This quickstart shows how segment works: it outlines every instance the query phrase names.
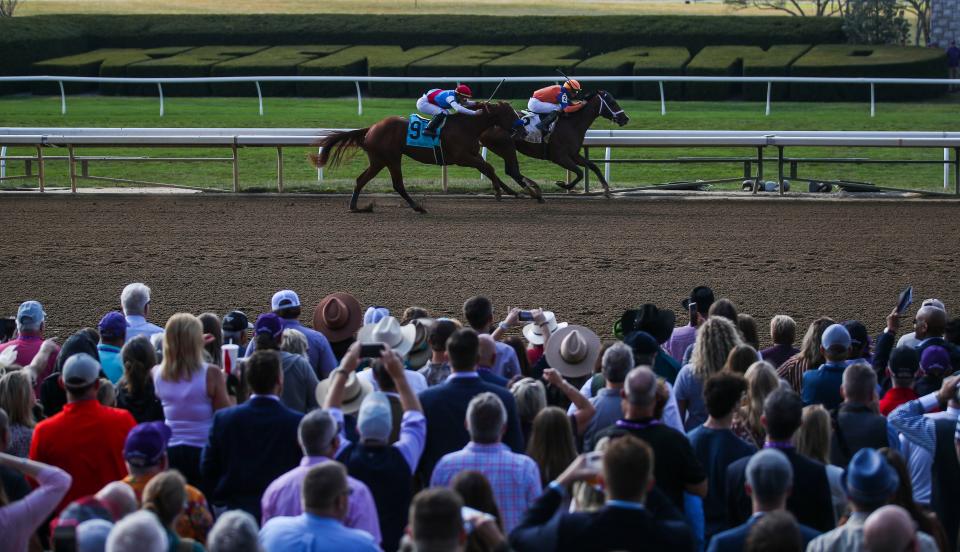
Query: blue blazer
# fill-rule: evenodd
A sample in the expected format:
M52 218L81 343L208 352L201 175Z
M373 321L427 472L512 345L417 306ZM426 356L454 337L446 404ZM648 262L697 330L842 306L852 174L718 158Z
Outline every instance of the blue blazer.
M260 520L260 499L269 484L276 478L299 465L302 455L297 436L299 423L303 415L282 405L279 401L266 397L255 397L240 405L224 409L215 413L208 441L202 453L201 462L201 472L208 486L213 489L211 503L231 509L241 508Z
M443 455L462 449L471 439L465 425L467 406L473 397L484 392L495 393L503 402L507 412L507 429L502 442L509 446L515 453L523 453L525 445L516 410L514 397L505 387L485 382L479 376L454 379L423 391L419 396L428 428L425 447L418 469L422 482L428 483L434 466Z
M754 523L758 520L758 516L751 516L746 522L741 525L717 534L711 540L707 552L740 552L744 549L749 532ZM802 524L798 524L803 542L803 549L805 549L808 543L822 533Z

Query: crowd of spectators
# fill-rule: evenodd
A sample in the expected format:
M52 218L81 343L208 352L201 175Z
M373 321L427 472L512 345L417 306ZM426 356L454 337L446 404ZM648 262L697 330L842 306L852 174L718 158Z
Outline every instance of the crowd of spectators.
M771 347L761 348L757 320L702 285L679 303L688 319L679 325L672 309L648 303L621 313L605 342L597 332L543 309L509 309L498 317L488 297L467 298L460 319L433 317L424 308L410 307L397 317L383 306L364 307L348 292L322 298L306 328L299 296L290 289L274 293L270 311L251 318L245 312L174 314L160 327L151 315L151 290L132 282L119 295L119 308L58 344L45 336L47 313L39 301L24 301L15 315L16 332L0 342L0 549L115 552L384 550L485 552L563 550L956 551L960 529L960 393L960 320L949 318L943 301L926 299L913 316L913 332L898 336L906 312L892 311L879 334L871 338L866 321L815 319L797 346L797 322L781 313L769 321Z

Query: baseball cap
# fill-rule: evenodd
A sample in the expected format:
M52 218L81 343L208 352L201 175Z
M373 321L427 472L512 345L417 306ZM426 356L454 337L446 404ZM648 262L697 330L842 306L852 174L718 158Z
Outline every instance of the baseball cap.
M714 303L715 299L714 293L711 288L704 286L698 286L692 290L690 297L681 301L681 306L685 309L689 308L690 303L696 303L698 312L705 314L709 311L710 306Z
M834 347L841 347L847 350L851 344L851 336L847 329L842 324L832 324L825 329L822 335L821 342L824 349L830 349Z
M624 343L630 347L633 351L634 355L651 355L659 351L659 345L656 339L649 333L642 331L636 331L628 334L624 339Z
M29 300L20 304L16 318L17 322L21 324L35 324L43 322L45 319L46 314L43 309L42 305L38 302L33 300Z
M357 425L358 432L363 440L369 439L387 443L393 427L392 412L388 396L381 392L373 392L364 399L359 411Z
M281 309L300 306L300 301L298 296L293 290L282 290L277 292L272 296L271 303L271 309L275 311Z
M919 356L914 348L907 346L901 346L892 351L889 361L889 368L895 377L913 377L917 370L919 363Z
M109 534L114 524L104 519L95 518L81 522L76 528L76 536L77 552L88 552L101 551L105 550L107 541Z
M861 322L856 320L843 321L842 326L847 329L851 339L851 343L858 345L864 345L868 344L869 339L867 330Z
M116 311L111 311L102 317L98 324L98 329L102 337L113 338L120 338L125 337L127 325L126 320L123 314Z
M270 334L275 339L280 339L284 328L281 318L276 313L266 313L258 316L254 328L255 335L266 333Z
M949 352L944 347L938 346L929 346L921 352L920 361L920 367L926 372L936 372L941 373L951 368L951 364Z
M945 307L944 303L940 300L935 298L924 299L921 304L921 308L929 306L945 311Z
M63 383L69 387L81 387L92 384L98 379L101 367L98 361L89 354L80 352L70 356L64 364L62 372Z
M150 467L158 464L167 447L167 443L173 433L165 423L157 421L139 424L130 430L126 439L123 450L124 459L133 466L140 467Z
M254 328L254 326L250 323L248 318L244 312L238 310L234 310L225 315L222 321L222 330L226 332L239 332Z

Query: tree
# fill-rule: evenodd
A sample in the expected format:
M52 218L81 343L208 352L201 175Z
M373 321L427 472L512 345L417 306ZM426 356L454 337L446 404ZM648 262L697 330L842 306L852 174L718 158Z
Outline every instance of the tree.
M810 1L804 0L724 0L724 3L738 9L750 7L769 10L781 11L793 16L821 16L844 15L845 7L848 0L814 0Z
M850 42L857 44L905 44L909 35L909 24L904 15L904 8L898 4L898 0L848 0L846 13L844 17L843 29Z
M0 17L12 17L17 7L21 0L0 0Z
M918 46L927 44L930 39L930 22L931 0L903 0L903 7L906 12L915 16L916 20L916 25L914 35L914 45Z

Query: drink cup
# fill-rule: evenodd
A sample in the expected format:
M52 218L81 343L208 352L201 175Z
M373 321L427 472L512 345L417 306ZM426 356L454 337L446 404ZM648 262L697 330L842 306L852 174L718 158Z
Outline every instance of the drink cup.
M226 375L230 375L237 368L239 355L239 346L235 344L224 344L221 348L221 365Z

